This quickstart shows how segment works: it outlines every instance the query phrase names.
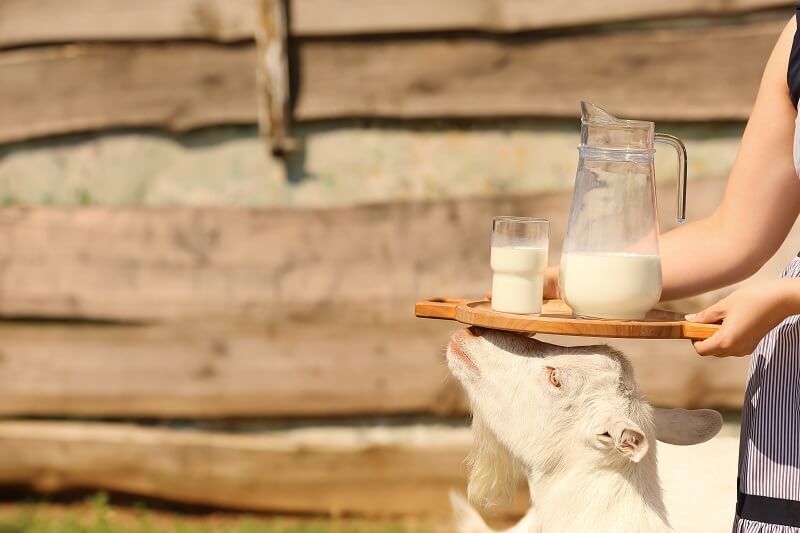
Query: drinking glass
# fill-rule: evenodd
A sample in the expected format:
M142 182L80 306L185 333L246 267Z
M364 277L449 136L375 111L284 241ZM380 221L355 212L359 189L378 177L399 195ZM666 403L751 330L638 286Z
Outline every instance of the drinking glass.
M549 228L549 220L524 217L498 216L493 219L491 249L491 267L493 272L491 308L496 311L518 314L541 314L543 295L544 274L548 264Z

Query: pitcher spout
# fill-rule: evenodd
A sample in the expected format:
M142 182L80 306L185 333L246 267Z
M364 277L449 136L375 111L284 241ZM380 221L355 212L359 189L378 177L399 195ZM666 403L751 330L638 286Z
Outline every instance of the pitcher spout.
M621 120L614 116L604 109L594 104L585 101L581 101L581 120L584 124L592 122L622 122Z
M614 150L653 151L655 123L649 121L622 119L616 117L604 109L589 102L581 101L581 121L582 125L581 144L585 147Z

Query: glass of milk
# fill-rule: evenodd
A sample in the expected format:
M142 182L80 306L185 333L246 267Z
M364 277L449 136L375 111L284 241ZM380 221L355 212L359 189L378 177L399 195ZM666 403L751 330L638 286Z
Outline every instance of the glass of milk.
M493 219L491 250L491 267L493 272L491 308L496 311L518 314L536 314L541 313L543 294L544 274L548 264L549 228L549 220L521 217L498 216Z

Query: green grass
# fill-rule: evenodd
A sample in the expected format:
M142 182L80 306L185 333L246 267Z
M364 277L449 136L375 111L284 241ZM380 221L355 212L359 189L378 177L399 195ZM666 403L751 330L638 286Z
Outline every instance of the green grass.
M44 503L20 505L0 510L0 533L427 533L419 528L412 529L399 524L395 524L343 521L315 521L273 518L238 518L227 516L222 519L201 519L161 512L153 513L143 509L120 512L110 505L106 496L99 495L87 500L86 505L72 506L53 513L53 506Z

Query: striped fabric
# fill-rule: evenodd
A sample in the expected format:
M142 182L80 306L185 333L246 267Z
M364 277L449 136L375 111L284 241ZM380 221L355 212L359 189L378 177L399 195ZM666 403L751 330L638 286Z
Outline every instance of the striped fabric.
M733 531L737 533L800 533L800 316L792 316L783 321L763 339L752 356L744 405L740 445L739 474L739 501ZM781 277L800 277L800 258L795 258L784 271Z
M800 531L796 528L788 526L769 524L741 519L737 519L734 529L734 533L792 533Z

